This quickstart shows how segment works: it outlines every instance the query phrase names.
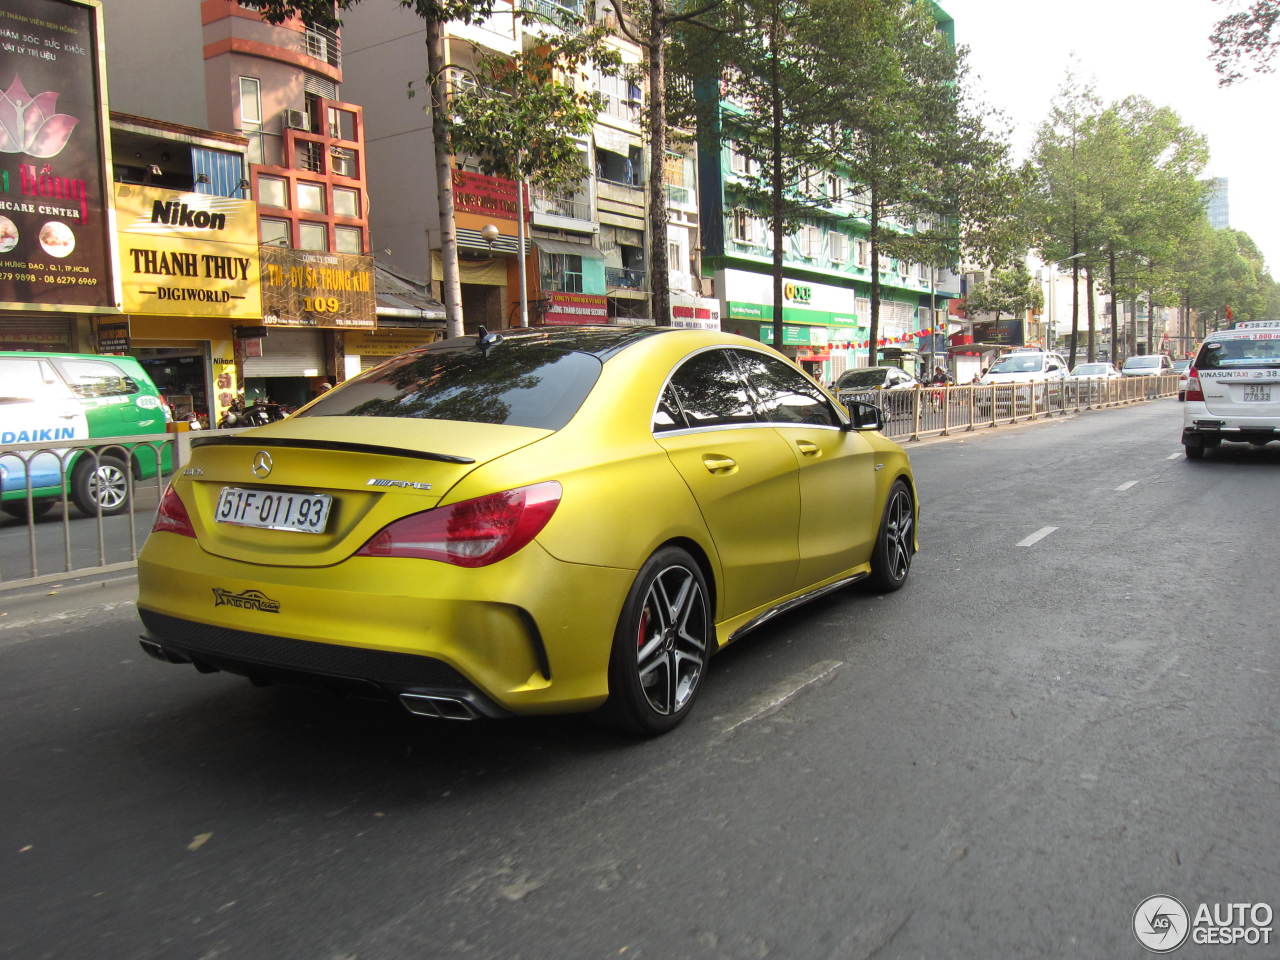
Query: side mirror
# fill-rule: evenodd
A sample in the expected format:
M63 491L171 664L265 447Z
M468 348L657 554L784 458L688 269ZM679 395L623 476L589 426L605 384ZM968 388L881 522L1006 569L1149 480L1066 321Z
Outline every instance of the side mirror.
M889 420L888 414L876 405L865 401L853 400L848 405L851 421L850 429L858 431L880 431L886 426Z

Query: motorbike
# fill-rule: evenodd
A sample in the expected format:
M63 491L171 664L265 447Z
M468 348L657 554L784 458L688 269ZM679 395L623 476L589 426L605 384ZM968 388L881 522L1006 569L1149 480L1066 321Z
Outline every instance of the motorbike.
M250 427L263 426L284 419L290 411L281 404L267 400L258 400L246 406L241 400L234 400L219 422L219 427Z

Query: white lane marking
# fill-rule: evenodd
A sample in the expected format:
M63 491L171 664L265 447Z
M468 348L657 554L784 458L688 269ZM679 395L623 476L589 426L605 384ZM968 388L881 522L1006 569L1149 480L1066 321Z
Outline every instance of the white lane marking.
M839 661L821 661L785 681L772 691L756 698L748 704L743 716L723 729L722 735L727 735L743 725L776 712L807 688L830 676L844 664Z
M1031 546L1053 533L1059 528L1055 526L1046 526L1035 532L1017 543L1016 546L1022 547Z
M1135 486L1140 481L1135 480L1124 483L1115 488L1115 492L1123 492Z
M1171 460L1178 459L1184 456L1184 452L1180 450L1176 452L1169 455L1165 460Z

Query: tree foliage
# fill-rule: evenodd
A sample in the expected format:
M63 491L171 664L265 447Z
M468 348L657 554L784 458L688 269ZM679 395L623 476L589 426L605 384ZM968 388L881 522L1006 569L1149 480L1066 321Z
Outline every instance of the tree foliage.
M998 321L1002 315L1022 316L1029 310L1039 310L1043 305L1043 293L1039 283L1031 277L1025 263L1018 264L995 271L988 279L977 285L966 297L966 310L971 316L975 313L993 313Z
M1250 67L1254 72L1266 73L1273 71L1272 62L1280 45L1280 0L1251 0L1246 7L1229 14L1217 23L1210 37L1211 50L1210 57L1219 76L1219 85L1226 86L1244 79Z

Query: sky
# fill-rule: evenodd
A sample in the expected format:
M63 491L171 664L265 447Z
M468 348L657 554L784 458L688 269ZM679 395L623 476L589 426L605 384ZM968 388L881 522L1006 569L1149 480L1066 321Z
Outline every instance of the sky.
M957 43L970 48L970 67L983 101L1007 114L1015 127L1014 143L1020 157L1025 156L1073 59L1081 79L1092 80L1104 103L1135 93L1176 111L1184 122L1206 136L1211 153L1205 176L1228 178L1230 227L1248 232L1263 254L1274 277L1280 278L1280 75L1254 75L1226 89L1217 87L1217 75L1208 59L1210 33L1215 22L1232 9L1230 0L1060 0L939 0L955 21Z

